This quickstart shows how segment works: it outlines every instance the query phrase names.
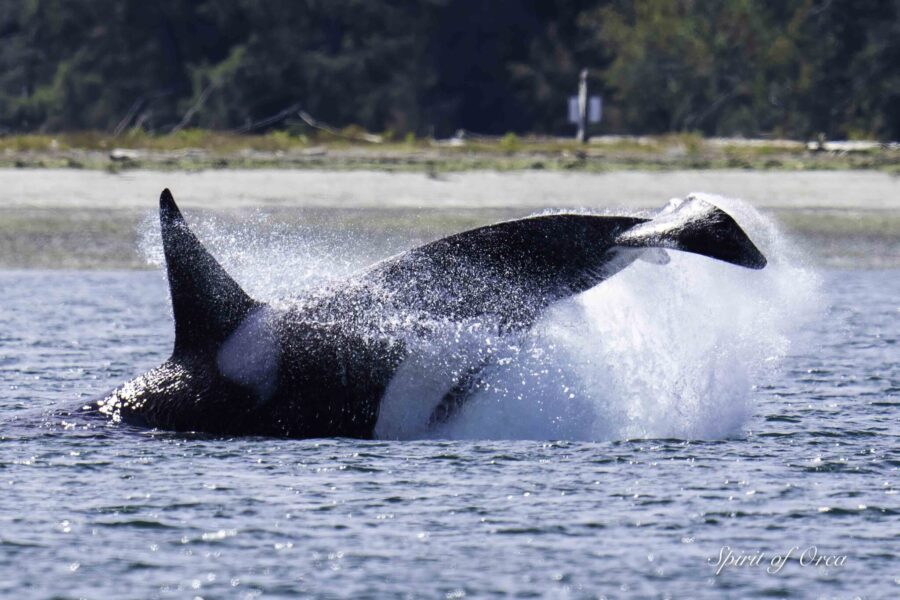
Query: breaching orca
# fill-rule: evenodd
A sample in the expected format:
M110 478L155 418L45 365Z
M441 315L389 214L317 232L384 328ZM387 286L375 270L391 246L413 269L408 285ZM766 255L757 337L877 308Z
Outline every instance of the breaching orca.
M167 189L160 194L160 224L175 324L174 350L168 361L120 387L83 410L124 422L174 431L194 431L220 435L256 435L304 438L337 436L372 438L387 386L410 353L410 340L429 336L439 324L488 323L500 335L526 331L547 306L595 286L638 259L668 260L663 248L691 252L752 269L762 269L767 261L729 214L696 196L673 202L653 218L564 213L535 216L482 227L440 239L378 263L346 281L309 292L289 307L278 309L249 297L204 247L189 228ZM431 424L446 421L463 401L482 364L459 376L432 411Z

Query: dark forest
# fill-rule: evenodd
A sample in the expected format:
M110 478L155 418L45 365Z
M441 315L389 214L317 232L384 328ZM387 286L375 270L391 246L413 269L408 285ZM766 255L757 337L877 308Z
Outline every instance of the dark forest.
M675 132L754 137L900 139L900 3L896 0L675 0L490 0L197 0L1 0L0 13L0 133L139 130L160 134L188 127L240 132L300 128L299 110L336 127L356 126L390 135L449 136L459 129L488 134L570 134L565 107L583 67L589 69L590 92L604 95L603 134L652 134Z

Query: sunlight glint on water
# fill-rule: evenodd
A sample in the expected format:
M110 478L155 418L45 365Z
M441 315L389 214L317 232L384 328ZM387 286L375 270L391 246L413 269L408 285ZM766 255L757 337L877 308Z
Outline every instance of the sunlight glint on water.
M833 597L893 598L897 589L896 550L898 442L900 270L827 270L822 283L764 222L760 228L730 207L773 262L772 268L751 272L677 253L668 267L639 263L579 300L557 307L490 380L510 392L485 391L454 426L453 435L577 437L612 441L443 440L393 441L218 438L155 431L59 416L58 410L77 406L166 359L174 341L165 277L158 271L0 271L0 596L60 598L120 597L124 590L139 598L230 597L498 597ZM201 236L255 295L297 290L305 263L280 264L267 254L268 238L249 231L242 245L229 241L245 228L230 225L202 231ZM754 568L731 568L716 577L714 561L725 544L741 552L784 553L794 545L849 557L843 568L802 567L795 561L776 576ZM392 243L356 253L339 242L334 256L360 265L401 248ZM726 439L621 441L621 437L683 431ZM673 381L695 396L683 402L668 387ZM284 254L306 243L286 234ZM436 349L424 358L454 362ZM493 421L478 430L478 412ZM333 261L324 243L318 259ZM191 224L206 220L187 212Z

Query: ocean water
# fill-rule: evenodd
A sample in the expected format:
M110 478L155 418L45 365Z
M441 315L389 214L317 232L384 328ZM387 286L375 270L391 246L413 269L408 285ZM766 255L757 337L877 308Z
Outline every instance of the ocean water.
M771 260L759 273L676 252L667 266L640 262L586 294L552 308L529 335L515 340L479 340L497 345L501 363L457 417L438 430L427 430L417 408L432 391L426 381L455 349L422 351L385 398L376 441L223 439L129 428L62 414L166 359L173 339L165 279L159 271L0 271L0 596L41 598L404 597L710 598L735 597L891 598L900 596L900 426L900 270L826 270L814 267L777 229L746 205L722 200ZM276 237L257 243L211 219L194 223L203 238L252 295L278 302L295 290L347 273L392 248L392 241ZM151 263L158 252L150 222L142 244Z

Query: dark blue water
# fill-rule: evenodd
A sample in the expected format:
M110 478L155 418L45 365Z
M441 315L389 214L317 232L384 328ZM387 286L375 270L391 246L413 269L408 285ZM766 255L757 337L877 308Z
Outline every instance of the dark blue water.
M692 262L682 272L709 301L698 309L696 294L651 299L672 284L650 264L575 306L562 307L541 326L535 342L546 351L518 361L505 376L508 395L483 397L444 438L396 441L217 439L140 430L52 415L51 409L76 406L165 359L173 340L164 281L157 272L1 272L0 287L0 596L41 598L268 598L297 594L327 597L764 597L891 598L900 596L900 425L900 271L828 271L803 284L794 272L757 280L730 280L714 267ZM716 567L730 551L763 557L757 563ZM647 330L674 336L679 347L646 345ZM586 338L601 349L592 355L568 337ZM653 374L629 391L626 379L644 371ZM791 556L776 573L771 560L788 552ZM641 315L640 307L654 307L664 316ZM815 319L803 319L797 306L814 312Z

